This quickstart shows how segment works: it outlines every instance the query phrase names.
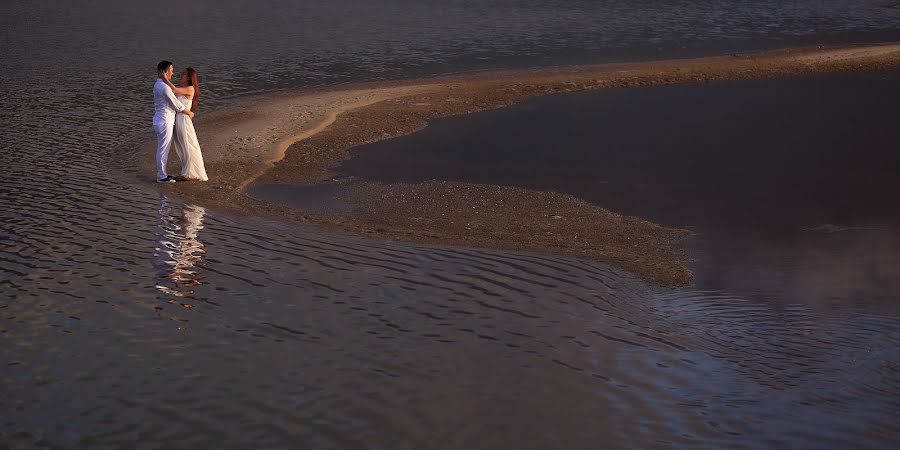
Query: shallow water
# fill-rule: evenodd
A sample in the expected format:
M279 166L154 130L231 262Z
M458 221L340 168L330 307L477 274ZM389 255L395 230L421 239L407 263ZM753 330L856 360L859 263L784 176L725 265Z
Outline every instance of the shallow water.
M433 179L509 185L568 193L621 213L695 231L699 236L687 243L698 260L695 271L699 288L720 289L782 303L818 303L824 294L841 300L871 303L875 311L900 312L900 212L896 207L900 181L895 175L900 163L899 113L892 99L900 97L900 73L890 72L607 90L541 97L504 109L436 120L420 133L358 147L339 170L345 176L388 182L419 182Z
M26 245L12 253L21 256L19 265L6 260L4 289L17 292L3 307L4 362L3 381L4 440L13 447L44 443L67 447L278 448L299 444L320 448L494 448L498 447L549 448L732 446L888 447L895 434L899 318L859 303L841 302L823 309L797 303L776 307L723 291L665 291L642 286L627 275L600 265L565 258L454 248L427 248L342 237L256 220L232 219L192 206L177 207L161 197L151 206L153 225L124 232L124 242L113 239L64 248L69 236L35 232L30 239L58 252L43 258Z
M0 181L0 448L435 448L760 447L888 447L898 431L890 415L897 412L897 317L864 301L816 307L807 302L776 305L726 290L659 291L609 267L567 258L385 243L325 233L276 222L233 217L163 197L135 179L135 139L150 139L152 67L162 57L199 68L204 84L201 114L243 94L296 87L517 66L649 58L814 43L896 40L898 11L870 2L523 2L274 2L258 8L236 1L178 3L174 6L100 1L3 2L0 6L0 52L9 70L0 80L0 155L5 163ZM795 420L783 420L783 410L797 411Z

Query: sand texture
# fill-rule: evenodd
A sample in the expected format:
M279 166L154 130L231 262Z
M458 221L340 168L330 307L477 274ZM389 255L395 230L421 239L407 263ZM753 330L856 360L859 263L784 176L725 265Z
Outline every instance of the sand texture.
M419 80L346 85L326 89L278 93L248 98L231 107L197 117L196 124L211 181L158 185L163 191L200 205L248 214L264 215L389 239L555 253L595 259L622 267L664 287L689 284L692 276L671 244L686 233L634 218L624 217L567 195L499 186L440 183L383 185L333 180L331 170L349 157L348 148L412 133L426 126L429 119L503 107L533 96L597 89L779 77L826 73L900 69L900 43L836 49L798 49L693 59L497 72ZM345 213L317 213L295 210L245 195L244 188L256 180L272 183L310 184L334 183L342 186L355 210ZM145 173L152 174L154 143L146 144ZM172 158L170 173L177 173L177 158Z

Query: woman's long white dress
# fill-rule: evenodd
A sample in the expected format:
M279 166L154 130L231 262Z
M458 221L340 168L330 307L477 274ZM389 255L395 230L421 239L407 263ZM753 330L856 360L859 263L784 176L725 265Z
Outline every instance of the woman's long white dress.
M200 147L191 117L185 114L177 114L175 121L175 128L174 132L173 145L182 162L182 167L181 176L187 179L204 181L208 180ZM177 97L188 110L192 104L192 97L190 98L179 94Z

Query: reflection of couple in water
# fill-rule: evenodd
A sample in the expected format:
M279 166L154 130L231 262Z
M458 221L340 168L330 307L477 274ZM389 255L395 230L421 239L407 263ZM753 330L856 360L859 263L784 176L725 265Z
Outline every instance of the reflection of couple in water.
M204 208L186 204L182 206L180 215L173 215L173 210L165 196L160 195L159 215L160 221L157 232L157 245L155 251L156 260L159 270L156 287L160 292L180 298L193 296L195 287L202 284L201 278L196 271L196 267L206 253L204 246L198 239L198 232L203 229Z

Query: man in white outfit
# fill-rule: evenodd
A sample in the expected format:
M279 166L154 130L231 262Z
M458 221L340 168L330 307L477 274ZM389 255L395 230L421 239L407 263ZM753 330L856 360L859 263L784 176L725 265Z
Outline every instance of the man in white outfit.
M158 143L156 156L157 170L157 181L162 183L175 182L175 178L167 174L166 169L169 154L172 144L176 114L180 113L187 114L192 118L194 114L177 99L171 89L162 79L169 80L174 72L173 64L168 61L161 61L158 65L158 78L154 87L154 98L155 112L153 120L153 125L158 138Z

